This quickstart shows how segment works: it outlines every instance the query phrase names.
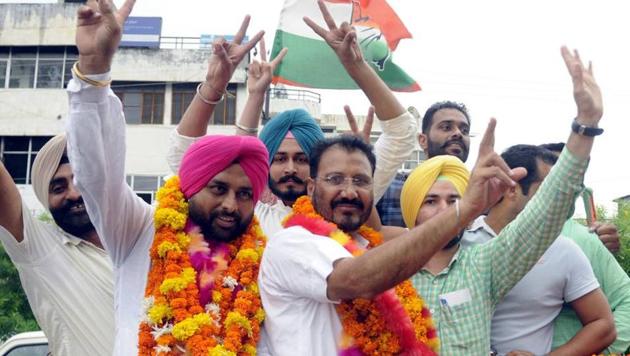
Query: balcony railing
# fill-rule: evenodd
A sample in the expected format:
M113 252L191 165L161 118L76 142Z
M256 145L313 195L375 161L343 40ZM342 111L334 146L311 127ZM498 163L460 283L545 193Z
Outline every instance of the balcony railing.
M273 100L274 99L281 99L301 101L309 101L319 103L321 103L321 95L315 92L310 91L306 90L295 89L277 88L270 88L267 93L268 97Z
M160 48L165 49L201 49L201 44L200 37L185 37L165 36L160 37ZM208 51L212 47L208 46Z

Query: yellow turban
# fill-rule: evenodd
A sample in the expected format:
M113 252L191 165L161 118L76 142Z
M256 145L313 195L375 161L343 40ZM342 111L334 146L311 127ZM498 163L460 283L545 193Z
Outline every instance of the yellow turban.
M454 156L446 155L441 155L432 158L424 162L415 168L404 184L401 193L400 203L403 218L405 223L408 228L413 228L419 211L428 192L438 178L442 177L452 183L460 195L463 195L468 183L470 174L466 167L460 159Z
M33 164L31 176L33 189L37 198L44 207L48 209L49 208L48 199L49 185L52 178L57 171L61 159L66 149L66 139L65 134L60 134L51 139L41 148L36 157Z

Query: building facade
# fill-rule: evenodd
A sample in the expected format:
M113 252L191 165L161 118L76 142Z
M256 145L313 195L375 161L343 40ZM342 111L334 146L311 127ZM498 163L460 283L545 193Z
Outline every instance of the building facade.
M12 1L0 0L0 156L32 210L42 211L30 187L32 162L40 148L53 136L63 132L68 112L68 101L65 89L71 77L71 66L79 59L75 45L76 13L81 1L42 0L36 1ZM194 96L197 84L205 78L210 49L197 38L169 37L160 35L160 44L154 48L138 47L121 47L115 57L112 67L112 88L123 104L127 125L127 181L134 190L148 202L153 201L155 192L170 171L165 160L169 134L181 119L184 112ZM344 115L321 115L321 96L316 92L275 87L269 92L265 118L282 111L299 107L304 108L320 121L325 132L330 135L350 130ZM236 70L227 89L229 94L216 108L207 131L212 134L233 134L235 129L233 125L242 112L247 96L246 83L246 64L250 59L246 57ZM404 168L411 169L422 156L415 152ZM375 123L373 140L377 138L381 128ZM359 116L360 123L365 118Z

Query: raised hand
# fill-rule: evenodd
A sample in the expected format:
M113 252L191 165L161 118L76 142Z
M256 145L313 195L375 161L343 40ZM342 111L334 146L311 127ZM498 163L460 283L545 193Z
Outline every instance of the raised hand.
M318 5L329 30L327 30L315 23L312 19L305 17L303 19L310 28L326 41L329 46L333 49L344 66L363 61L362 53L358 44L356 31L347 22L343 22L338 28L331 14L322 0L318 0Z
M567 47L563 46L561 49L561 53L570 75L572 79L573 85L574 98L578 109L577 118L578 122L583 125L596 127L603 114L603 108L601 91L595 80L593 73L593 66L589 60L588 68L585 67L581 59L577 50L574 50L572 54Z
M362 139L366 143L370 144L370 136L373 124L374 116L374 107L372 106L369 107L365 123L363 129L359 132L357 121L348 105L344 105L344 110L350 127L353 135L358 137Z
M78 11L78 19L76 35L76 43L79 53L79 68L82 73L87 74L97 74L109 71L113 57L121 40L123 24L131 12L136 0L126 0L122 7L118 10L116 10L112 0L89 0L86 5L82 6Z
M490 121L480 144L478 159L472 171L466 191L461 201L461 210L465 220L470 221L478 216L497 202L508 188L515 186L515 182L526 176L527 172L524 168L519 168L511 169L504 161L494 150L494 134L496 125L496 121L493 117Z
M250 95L255 94L264 94L268 89L273 77L273 72L288 52L288 48L283 48L271 62L267 62L265 43L264 38L261 38L260 43L261 63L255 60L250 63L248 70L247 88Z
M244 19L232 42L228 42L221 38L214 41L212 46L213 52L209 60L208 71L206 77L206 81L217 93L223 93L237 66L245 56L258 42L264 36L264 31L260 31L246 43L242 44L244 38L250 21L250 17L248 14Z

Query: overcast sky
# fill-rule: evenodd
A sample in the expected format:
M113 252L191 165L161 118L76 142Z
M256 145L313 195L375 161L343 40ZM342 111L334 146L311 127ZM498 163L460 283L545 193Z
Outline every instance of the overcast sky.
M601 123L606 132L597 139L586 181L594 190L596 203L612 207L611 199L630 194L630 108L630 88L626 83L630 81L630 21L626 18L630 11L630 3L623 0L598 1L560 0L501 1L497 0L442 0L438 1L388 0L415 38L403 40L394 54L394 60L421 84L422 92L398 95L404 106L415 105L422 114L433 102L446 99L460 101L467 105L471 114L473 132L482 133L490 116L498 118L497 149L502 150L517 142L534 144L563 141L568 137L571 122L576 113L569 76L560 55L560 45L579 49L583 59L593 60L596 77L604 95L605 113ZM177 1L155 0L137 0L133 16L163 16L163 36L198 36L202 34L234 34L245 14L253 15L249 35L260 29L265 30L267 43L271 44L284 0ZM338 92L323 91L322 113L342 113L344 104L350 104L357 113L365 111L367 102L358 91L344 93L342 102ZM477 151L478 138L473 140L468 166L472 166Z

